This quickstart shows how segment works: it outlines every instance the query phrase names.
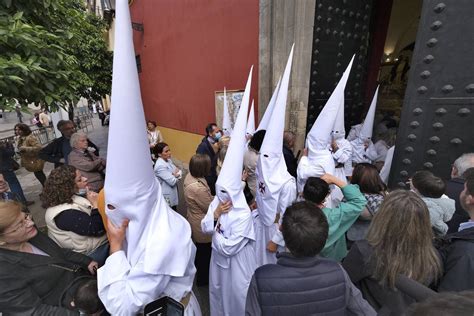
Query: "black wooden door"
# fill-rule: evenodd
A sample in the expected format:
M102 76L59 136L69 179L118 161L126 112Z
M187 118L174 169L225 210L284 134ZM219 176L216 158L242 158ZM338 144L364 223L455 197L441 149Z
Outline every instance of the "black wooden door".
M403 106L399 131L397 137L396 147L389 183L391 187L404 187L407 180L416 170L427 169L444 178L449 178L452 162L464 152L474 152L474 76L474 0L424 0L411 68Z
M345 107L346 127L359 119L364 107L364 91L366 79L367 59L370 38L369 33L372 14L372 0L317 0L315 16L310 83L310 89L306 131L310 130L319 113L331 94L352 56L356 54L350 77L345 90Z

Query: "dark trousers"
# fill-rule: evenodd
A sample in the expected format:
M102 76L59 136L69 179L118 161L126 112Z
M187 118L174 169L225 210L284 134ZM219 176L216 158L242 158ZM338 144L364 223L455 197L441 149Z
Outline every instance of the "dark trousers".
M4 175L5 182L6 181L7 181L9 185L11 192L12 192L18 195L22 202L26 204L26 198L23 191L19 181L14 171L12 170L5 170L0 172Z
M196 275L196 286L207 286L209 283L209 268L212 249L211 244L213 243L195 243L197 250L195 260L195 265L197 270Z
M35 177L36 177L43 187L44 187L44 185L46 180L46 176L43 171L44 170L42 170L34 172Z

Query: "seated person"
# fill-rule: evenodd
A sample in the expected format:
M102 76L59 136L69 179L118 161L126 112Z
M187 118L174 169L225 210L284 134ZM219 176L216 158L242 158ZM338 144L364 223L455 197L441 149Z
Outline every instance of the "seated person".
M57 129L61 132L62 136L55 139L50 143L39 151L39 158L49 162L54 163L55 167L56 168L64 164L68 164L68 156L72 149L70 143L70 139L72 135L76 132L76 128L74 122L67 120L60 120L57 124ZM94 152L95 156L99 156L99 151L98 147L89 140L87 140L89 150Z
M45 184L41 197L44 207L47 208L45 216L45 220L48 228L48 234L59 246L85 254L93 258L102 265L105 261L108 255L108 244L103 222L97 208L97 193L93 192L87 190L87 179L81 176L81 173L72 166L66 165L52 170Z
M278 260L276 264L269 264L259 267L254 273L248 291L246 305L246 315L306 315L321 314L342 315L346 314L355 315L376 315L375 310L363 299L359 290L353 285L344 269L335 261L317 256L325 245L328 235L329 227L326 216L319 207L308 201L295 203L286 209L282 221L281 228L286 246L289 252L277 253Z
M97 262L86 256L60 247L53 241L36 229L29 215L21 211L22 206L18 202L10 201L0 201L0 311L6 315L77 315L77 311L72 311L69 303L74 293L74 289L90 276L98 266Z
M101 158L89 150L87 134L79 132L72 135L70 139L70 144L73 150L69 153L68 160L68 164L78 169L84 177L85 176L88 180L89 189L95 192L99 192L103 188L105 175L106 162L105 158Z
M388 194L373 219L367 234L366 240L355 242L343 263L344 268L353 282L361 291L364 297L380 315L403 315L407 307L416 300L412 297L395 289L397 279L401 275L428 286L439 278L441 271L441 263L437 252L432 243L433 237L429 216L429 212L425 204L418 195L413 192L402 190L398 190Z
M410 182L411 190L419 194L428 207L432 227L436 236L444 236L448 230L447 222L451 219L455 211L455 201L447 197L445 194L446 185L442 179L433 175L430 171L423 170L415 173Z
M338 178L329 174L325 174L320 178L312 177L308 178L303 191L303 196L305 200L315 203L323 212L326 215L329 226L329 231L327 240L323 250L321 252L321 256L340 261L346 256L347 252L346 239L345 234L357 219L365 207L367 202L357 185L349 184ZM324 206L326 199L330 198L330 184L334 184L339 187L342 191L345 201L340 203L336 208L328 208Z

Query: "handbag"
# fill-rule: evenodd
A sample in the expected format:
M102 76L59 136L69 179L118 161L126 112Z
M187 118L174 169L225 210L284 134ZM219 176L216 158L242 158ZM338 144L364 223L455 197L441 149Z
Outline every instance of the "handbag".
M35 159L22 159L22 166L25 167L26 170L31 172L35 172L43 170L44 165L45 161L37 158Z

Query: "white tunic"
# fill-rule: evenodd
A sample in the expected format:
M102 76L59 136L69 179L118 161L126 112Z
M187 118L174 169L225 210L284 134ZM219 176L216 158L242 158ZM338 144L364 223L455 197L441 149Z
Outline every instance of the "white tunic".
M391 167L394 153L395 146L393 146L388 149L384 165L381 170L380 172L380 176L382 180L385 184L388 184L388 181Z
M348 135L347 138L348 141L352 141L359 137L360 136L360 132L363 124L361 124L363 123L352 126Z
M318 155L318 157L311 160L306 156L301 157L300 161L297 168L297 188L298 194L302 193L306 182L309 177L320 177L326 173L334 175L335 171L335 167L334 160L328 149L324 155Z
M370 163L374 162L377 158L378 155L374 145L371 140L370 142L369 140L369 145L366 149L364 143L365 142L360 139L356 139L350 142L353 148L352 153L352 162L355 163Z
M260 214L258 210L254 210L252 214L253 216L254 224L256 235L256 244L255 248L256 252L257 268L265 264L276 263L277 258L275 253L272 253L267 250L267 246L270 240L280 246L283 252L285 244L279 227L284 214L287 207L294 203L296 200L296 184L293 177L282 186L278 199L278 206L277 213L279 213L279 222L275 224L274 220L270 223L264 223L262 214ZM264 211L262 208L260 212Z
M133 268L129 263L123 250L116 252L107 258L106 264L97 271L98 275L98 281L99 297L106 307L108 312L113 315L134 315L142 311L147 304L163 296L168 296L179 302L184 297L191 291L196 270L194 264L194 259L196 250L193 245L193 251L186 270L184 276L180 277L174 277L169 275L157 274L148 274L144 272L144 263L143 256ZM201 316L199 305L193 293L191 299L186 307L184 315L189 316Z
M389 147L388 146L384 140L378 140L374 145L375 149L377 153L377 157L374 162L383 161L381 162L385 161Z
M343 138L336 139L336 142L338 149L337 151L332 153L333 158L337 167L338 164L343 164L343 167L335 168L335 176L344 181L347 182L347 176L352 176L352 147L351 143L347 140Z
M250 213L248 218L242 217L251 222L239 223L233 227L225 227L225 218L229 214L222 214L216 225L214 225L214 211L217 207L219 201L216 197L210 205L207 213L201 223L203 232L213 234L212 241L212 251L209 274L210 275L209 286L210 306L211 316L224 315L244 315L246 298L248 287L256 266L255 249L255 241L245 236L245 231L248 224L252 225ZM242 210L231 209L228 213L235 212L241 212Z
M255 233L256 235L255 249L256 261L256 266L259 267L265 264L270 263L276 263L276 258L275 253L268 252L267 249L268 241L272 240L273 235L275 234L278 229L278 224L274 223L269 226L264 225L261 219L258 209L252 210L252 213Z
M333 175L335 174L335 165L334 160L329 150L320 151L320 154L310 160L304 155L300 160L297 170L297 177L298 175L297 186L298 194L302 195L304 187L308 178L311 177L320 177L327 173ZM328 199L326 203L326 207L331 208L333 207L333 200L336 201L341 194L339 188L332 186L331 191L331 199Z

